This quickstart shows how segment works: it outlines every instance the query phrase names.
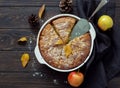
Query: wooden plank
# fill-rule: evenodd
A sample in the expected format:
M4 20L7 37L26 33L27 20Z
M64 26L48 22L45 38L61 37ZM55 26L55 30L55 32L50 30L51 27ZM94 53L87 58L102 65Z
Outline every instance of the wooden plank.
M5 7L1 7L0 10L1 14L0 12L0 18L1 20L0 21L1 25L0 23L0 28L30 28L28 21L28 17L32 14L38 14L39 8L40 7L8 7L10 8ZM49 18L56 14L59 14L60 13L59 8L55 7L57 8L47 7L46 8L45 14L44 17L46 18L43 19L44 21Z
M25 51L34 50L35 44L36 46L36 39L37 41L36 37L38 32L37 30L27 29L0 29L0 50L3 51L3 50L8 51L14 51L12 50L16 51L20 50L19 51L27 50ZM24 45L20 45L18 42L18 40L22 37L24 36L27 37L28 40L26 44Z
M33 88L31 87L37 88L35 87L44 86L41 88L50 88L48 87L55 88L59 87L61 88L65 88L70 87L66 84L65 84L67 79L68 73L63 73L55 71L54 70L50 68L45 65L43 65L39 64L35 57L33 53L28 52L30 55L30 61L27 66L26 68L22 68L20 60L21 55L26 51L20 51L22 52L18 51L17 52L13 51L6 51L2 52L4 51L0 52L0 79L3 79L1 80L0 81L0 87L9 88L13 87L14 88L14 86L18 88L18 87L22 88L23 87L28 87ZM56 82L57 80L57 87L56 85L54 86L53 82ZM53 83L48 83L51 82Z
M8 7L10 8L6 7L1 7L0 10L0 20L1 18L0 23L0 28L30 28L28 21L28 17L33 13L34 14L38 14L39 8L40 7ZM59 9L59 7L46 7L43 19L43 21L45 21L51 17L53 16L61 13ZM76 14L77 12L76 8L74 8L73 13Z
M26 51L0 51L0 72L14 72L12 71L17 72L21 72L19 71L24 72L37 71L41 70L41 71L45 72L50 70L51 72L51 69L44 65L39 64L35 56L33 50L32 52ZM25 68L22 67L20 58L22 57L20 56L24 53L29 53L30 57L30 60L28 64Z
M69 73L64 73L58 72L54 70L43 64L38 63L38 62L33 52L27 52L28 53L30 54L30 61L29 61L27 66L24 68L22 67L20 59L22 54L24 53L27 51L15 51L17 52L13 51L0 51L0 77L2 73L29 73L35 75L39 75L40 77L42 73L43 74L47 76L46 78L50 78L51 77L55 79L62 79L59 77L63 77L63 79L66 79L68 74ZM13 76L14 78L14 75Z
M38 62L35 56L33 50L32 52L24 51L0 51L0 73L5 73L3 72L8 73L12 73L10 72L15 73L19 73L19 72L23 73L40 72L38 73L42 72L40 73L52 74L51 76L55 77L55 78L59 76L61 76L65 77L68 73L61 73L54 70L43 64L38 63ZM22 54L26 52L29 53L30 57L30 60L28 64L25 68L22 67L20 59Z
M68 84L65 83L66 79L65 80L64 77L61 77L58 75L58 79L54 78L53 76L50 76L55 74L50 74L48 75L40 73L6 73L2 72L4 73L0 73L0 79L3 79L1 80L0 81L0 87L3 88L25 88L23 87L28 88L65 88L69 87ZM58 80L60 79L63 78L63 79L62 80Z
M17 51L1 51L0 56L0 61L1 65L0 66L0 72L4 71L2 72L7 71L7 72L14 71L28 71L30 68L32 70L31 66L32 60L31 58L34 57L31 55L34 55L30 53L30 61L28 65L25 69L23 68L22 67L20 59L22 54L26 52L28 53L30 52L24 51L23 52Z
M50 1L46 0L28 0L30 1L24 0L11 0L9 1L5 0L1 0L0 2L0 6L32 6L32 5L36 6L40 6L42 4L51 5L49 6L54 6L58 4L59 2L59 0L48 0Z
M69 88L71 87L67 84L66 83L66 78L65 78L61 76L57 75L59 77L57 78L53 77L54 74L51 74L47 75L39 72L35 73L34 72L32 73L19 73L21 72L17 73L10 73L0 72L0 79L3 79L1 80L0 81L0 87L3 88L24 88L22 87L29 88ZM119 88L120 84L119 85L120 81L120 78L115 78L110 82L109 83L108 88ZM49 81L48 79L49 77Z
M26 0L27 1L23 0L9 0L11 1L5 0L0 0L0 6L41 6L42 4L46 4L48 6L59 6L59 4L60 0L28 0L30 1ZM76 4L76 0L73 1L73 6L77 5Z
M26 51L3 51L1 52L0 53L0 79L3 79L1 80L0 81L0 87L3 88L3 87L6 88L22 88L24 87L29 88L27 87L32 88L36 88L40 87L45 88L65 88L64 84L66 81L66 80L68 73L63 73L57 72L51 69L44 65L40 65L37 61L33 53L34 52L28 52L30 55L30 61L27 66L26 68L22 68L20 60L21 55ZM57 82L56 84L56 79L57 80L60 80L58 81ZM55 82L55 85L52 83Z

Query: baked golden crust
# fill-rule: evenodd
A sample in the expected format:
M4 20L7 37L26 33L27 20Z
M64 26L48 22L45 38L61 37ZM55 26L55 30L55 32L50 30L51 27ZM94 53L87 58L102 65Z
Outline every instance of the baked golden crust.
M68 44L61 44L59 45L55 42L58 42L58 40L62 40L61 39L57 33L56 32L53 26L54 25L48 24L47 24L41 32L39 40L39 48L42 56L47 63L56 68L64 70L70 69L78 66L84 62L86 58L89 54L91 45L91 37L89 32L85 34L75 38L67 43Z
M56 30L56 31L64 42L65 43L69 42L68 41L69 36L76 21L76 19L71 17L62 17L57 19L53 21L52 22L52 23L54 26Z
M47 47L47 49L53 46L55 46L57 41L60 40L61 40L54 30L54 29L51 24L47 24L43 30L42 31L40 35L40 40L39 38L40 41L39 42L41 51L42 49L46 49Z

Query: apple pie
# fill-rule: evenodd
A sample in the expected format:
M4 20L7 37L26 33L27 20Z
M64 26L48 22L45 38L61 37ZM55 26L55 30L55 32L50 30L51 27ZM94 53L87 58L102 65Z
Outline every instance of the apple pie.
M66 43L68 42L68 39L74 25L75 25L76 19L75 19L71 17L62 17L57 19L56 19L52 21L53 26L54 26L56 31L59 35L65 44Z
M68 41L70 36L70 34L77 20L75 18L69 17L62 17L53 20L46 25L43 29L40 34L39 41L39 48L42 56L47 63L52 66L59 69L65 70L74 68L78 66L83 63L89 54L91 45L91 37L89 32L86 33L73 39L70 41Z

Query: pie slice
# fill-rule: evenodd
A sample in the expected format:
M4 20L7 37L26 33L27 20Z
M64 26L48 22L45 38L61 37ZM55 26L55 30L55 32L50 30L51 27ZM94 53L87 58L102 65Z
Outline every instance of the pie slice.
M79 57L80 59L83 55L83 57L87 57L89 53L90 49L91 41L90 43L91 38L89 33L86 33L80 36L75 38L68 43L69 44L64 45L63 49L64 47L64 52L66 56L67 57L68 57L72 54L74 57L74 59L77 53L77 56L81 56Z
M61 44L63 43L59 36L58 36L54 30L53 26L51 24L47 24L43 30L42 30L39 41L40 46L42 50L47 49L56 45Z
M60 18L59 18L53 21L52 22L53 25L55 30L59 36L63 41L65 43L67 43L69 38L69 36L71 32L74 25L75 25L76 19L71 17L62 17Z

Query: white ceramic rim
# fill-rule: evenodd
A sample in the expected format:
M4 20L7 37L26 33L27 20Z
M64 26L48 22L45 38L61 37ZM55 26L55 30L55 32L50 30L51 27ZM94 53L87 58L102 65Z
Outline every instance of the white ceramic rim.
M94 43L94 40L96 36L96 33L91 23L89 21L90 26L90 30L89 30L91 37L91 42L92 40L91 45L90 52L86 59L83 63L76 67L71 69L65 70L59 69L52 66L45 61L42 56L40 52L38 44L39 42L39 37L42 30L45 26L47 24L52 20L58 18L59 17L68 16L73 17L79 20L82 19L77 16L70 14L59 14L57 15L56 15L52 17L45 22L40 29L38 33L36 47L35 48L35 52L34 50L35 54L35 55L37 59L40 64L44 64L53 69L54 70L61 72L68 72L76 70L84 65L88 60L92 52Z

